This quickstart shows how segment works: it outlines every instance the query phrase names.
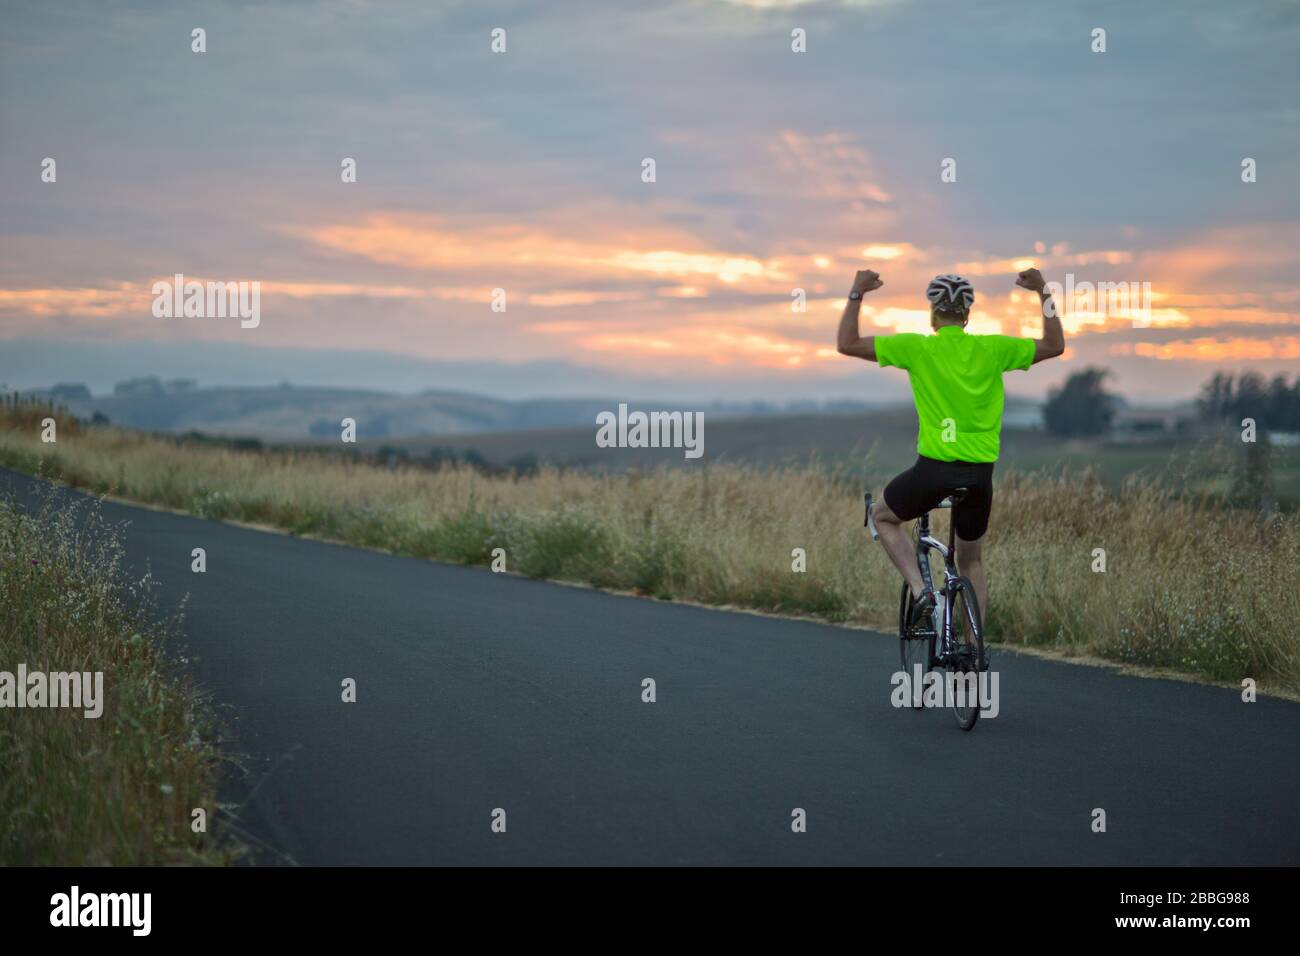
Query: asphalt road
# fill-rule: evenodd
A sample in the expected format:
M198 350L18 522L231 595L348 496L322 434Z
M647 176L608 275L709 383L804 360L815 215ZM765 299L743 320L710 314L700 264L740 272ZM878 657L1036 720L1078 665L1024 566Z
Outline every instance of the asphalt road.
M231 772L223 797L240 803L239 822L262 846L258 862L306 864L816 864L1293 865L1300 861L1300 705L1268 698L1247 705L1231 690L1133 676L998 652L1000 714L963 734L948 711L914 712L890 706L897 640L858 630L654 602L249 530L210 521L105 503L106 518L125 523L130 564L157 577L162 608L174 609L188 593L184 642L199 681L214 695L247 769ZM0 485L27 501L38 483L0 469ZM207 573L190 571L194 547L207 549ZM341 681L357 680L357 703L341 702ZM791 832L793 809L806 811L807 832ZM657 702L642 702L642 679L656 681ZM1094 807L1106 810L1106 833L1092 832ZM496 808L506 811L504 834L490 828Z

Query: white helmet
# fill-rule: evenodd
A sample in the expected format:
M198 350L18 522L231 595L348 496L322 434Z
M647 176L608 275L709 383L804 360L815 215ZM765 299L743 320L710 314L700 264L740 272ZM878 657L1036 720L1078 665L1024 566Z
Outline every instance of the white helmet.
M959 311L963 313L968 312L974 301L975 295L973 287L965 278L954 274L945 274L934 277L927 289L927 296L935 308L945 312Z

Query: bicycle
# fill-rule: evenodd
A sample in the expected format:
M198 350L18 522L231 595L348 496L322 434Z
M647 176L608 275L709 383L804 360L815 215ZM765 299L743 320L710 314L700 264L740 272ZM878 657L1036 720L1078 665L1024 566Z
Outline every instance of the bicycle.
M918 564L925 587L934 589L929 553L936 550L944 559L944 584L937 592L936 606L928 626L924 621L910 627L913 602L910 586L904 581L900 596L899 627L901 663L911 682L933 671L943 671L945 695L949 698L958 726L964 731L972 730L986 702L987 682L980 676L988 671L989 661L984 645L980 612L972 582L958 573L955 557L955 528L950 520L947 546L931 536L928 512L916 521L914 536ZM879 540L872 513L873 497L868 492L865 496L866 514L864 523L874 540ZM967 488L958 488L936 507L948 510L965 495Z

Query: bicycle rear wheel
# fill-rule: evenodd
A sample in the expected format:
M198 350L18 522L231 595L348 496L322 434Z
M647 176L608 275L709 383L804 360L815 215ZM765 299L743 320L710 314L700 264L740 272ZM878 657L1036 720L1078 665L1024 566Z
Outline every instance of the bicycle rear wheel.
M900 639L900 658L903 671L907 674L910 682L909 687L912 691L912 700L916 700L916 684L918 680L918 672L921 680L930 669L933 656L935 635L931 633L914 634L909 626L912 610L913 601L910 587L904 582L900 594L899 631Z
M960 728L965 731L971 730L979 718L981 710L987 703L987 679L981 680L985 659L980 613L973 586L967 578L958 578L947 595L951 606L952 638L952 650L947 660L945 693L949 696L954 715Z

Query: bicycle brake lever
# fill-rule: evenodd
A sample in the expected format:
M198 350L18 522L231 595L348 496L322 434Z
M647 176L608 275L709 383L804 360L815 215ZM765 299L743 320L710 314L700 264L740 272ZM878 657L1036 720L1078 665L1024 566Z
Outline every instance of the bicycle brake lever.
M873 499L871 494L868 493L864 495L865 501L865 513L864 526L868 528L872 540L879 541L879 536L874 521L872 513Z

